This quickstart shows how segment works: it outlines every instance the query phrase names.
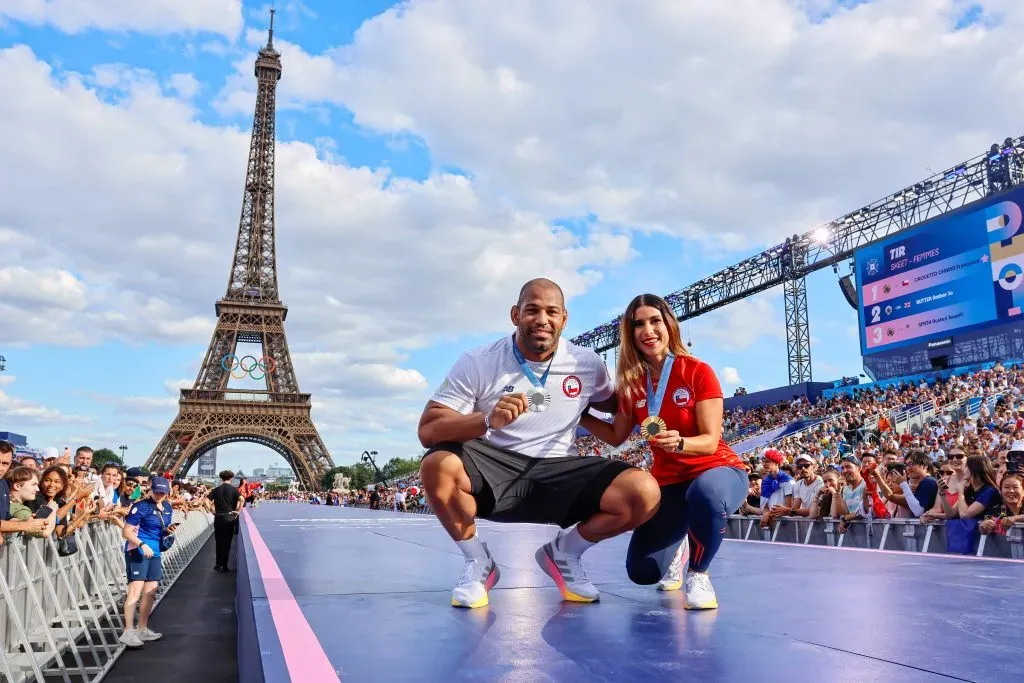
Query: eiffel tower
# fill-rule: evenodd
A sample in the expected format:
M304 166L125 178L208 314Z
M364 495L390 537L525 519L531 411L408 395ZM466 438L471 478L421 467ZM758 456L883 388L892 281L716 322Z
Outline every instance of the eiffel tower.
M274 193L276 88L282 72L280 54L273 48L273 13L272 9L267 44L259 52L254 66L258 89L238 235L226 295L216 302L217 325L193 388L181 390L178 415L145 464L153 472L171 471L182 477L205 451L227 443L243 441L265 445L284 457L307 490L319 490L323 474L334 464L311 419L311 394L300 392L284 331L287 307L280 301L276 270ZM255 390L228 389L231 376L263 382L265 389ZM236 355L238 343L262 345L262 357Z

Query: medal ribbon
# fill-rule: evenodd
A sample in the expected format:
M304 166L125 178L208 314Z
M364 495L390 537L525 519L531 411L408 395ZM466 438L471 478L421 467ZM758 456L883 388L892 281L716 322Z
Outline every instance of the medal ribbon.
M524 374L535 387L544 388L547 379L554 359L554 354L553 354L542 376L538 379L533 370L528 366L527 361L518 347L515 338L513 334L512 343L512 347L515 358Z
M668 383L675 358L674 354L669 353L664 362L659 385L656 394L653 390L650 370L646 377L647 405L649 417L658 417Z

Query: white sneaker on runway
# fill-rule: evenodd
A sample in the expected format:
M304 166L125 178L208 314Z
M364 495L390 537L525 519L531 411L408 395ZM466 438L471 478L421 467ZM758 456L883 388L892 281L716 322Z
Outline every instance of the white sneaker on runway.
M147 627L145 628L137 629L137 635L140 640L144 642L155 641L162 638L162 633L152 631L152 630Z
M661 591L677 591L682 587L683 581L683 572L682 565L684 556L688 556L688 537L684 537L674 556L672 561L661 580L657 584L657 589Z
M555 540L546 544L536 551L535 557L542 570L552 578L561 592L563 600L574 602L595 602L599 600L600 594L598 590L590 581L582 565L581 556L565 553L559 549L559 542L565 532L561 530Z
M132 649L144 647L144 642L139 638L138 633L135 629L127 629L123 633L118 640L127 647Z
M691 610L718 609L717 596L707 573L703 573L688 571L685 580L685 593L684 608Z
M484 607L489 604L488 592L497 584L500 577L500 571L487 550L486 558L471 559L467 558L465 564L463 573L457 586L453 589L451 603L453 607L474 608Z

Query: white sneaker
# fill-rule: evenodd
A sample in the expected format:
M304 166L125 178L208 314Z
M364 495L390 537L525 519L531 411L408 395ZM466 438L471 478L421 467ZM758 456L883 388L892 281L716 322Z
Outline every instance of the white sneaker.
M661 591L677 591L682 587L683 581L683 572L682 567L683 557L688 555L688 537L684 537L674 556L672 561L661 580L657 584L657 589Z
M703 573L688 571L685 580L685 594L684 607L691 610L718 609L717 596L707 573Z
M487 557L479 559L466 559L463 573L457 586L453 589L451 603L453 607L474 608L484 607L489 604L488 592L497 584L500 577L500 571L487 550ZM484 545L485 551L488 546Z
M155 641L162 638L162 633L152 631L152 630L147 627L145 628L137 629L137 635L140 640L144 642Z
M138 632L134 629L127 629L123 633L118 640L127 647L134 649L144 647L144 642L139 637Z
M599 600L600 594L596 587L591 583L582 565L581 556L565 553L559 549L559 542L565 532L560 532L555 540L544 545L536 551L535 558L542 570L552 578L561 592L563 600L574 602L594 602Z

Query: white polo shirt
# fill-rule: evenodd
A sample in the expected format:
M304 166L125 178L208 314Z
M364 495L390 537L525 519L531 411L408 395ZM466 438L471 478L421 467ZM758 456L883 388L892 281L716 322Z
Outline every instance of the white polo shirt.
M543 412L527 411L503 429L490 431L482 438L489 443L531 457L561 457L578 454L572 449L580 416L589 403L605 400L614 393L614 384L602 359L589 348L578 346L565 339L560 339L544 386L552 400ZM482 412L489 415L503 395L526 392L534 386L523 372L513 353L512 335L507 335L492 343L469 351L459 358L431 400L464 414ZM526 362L539 380L548 366L548 362Z

